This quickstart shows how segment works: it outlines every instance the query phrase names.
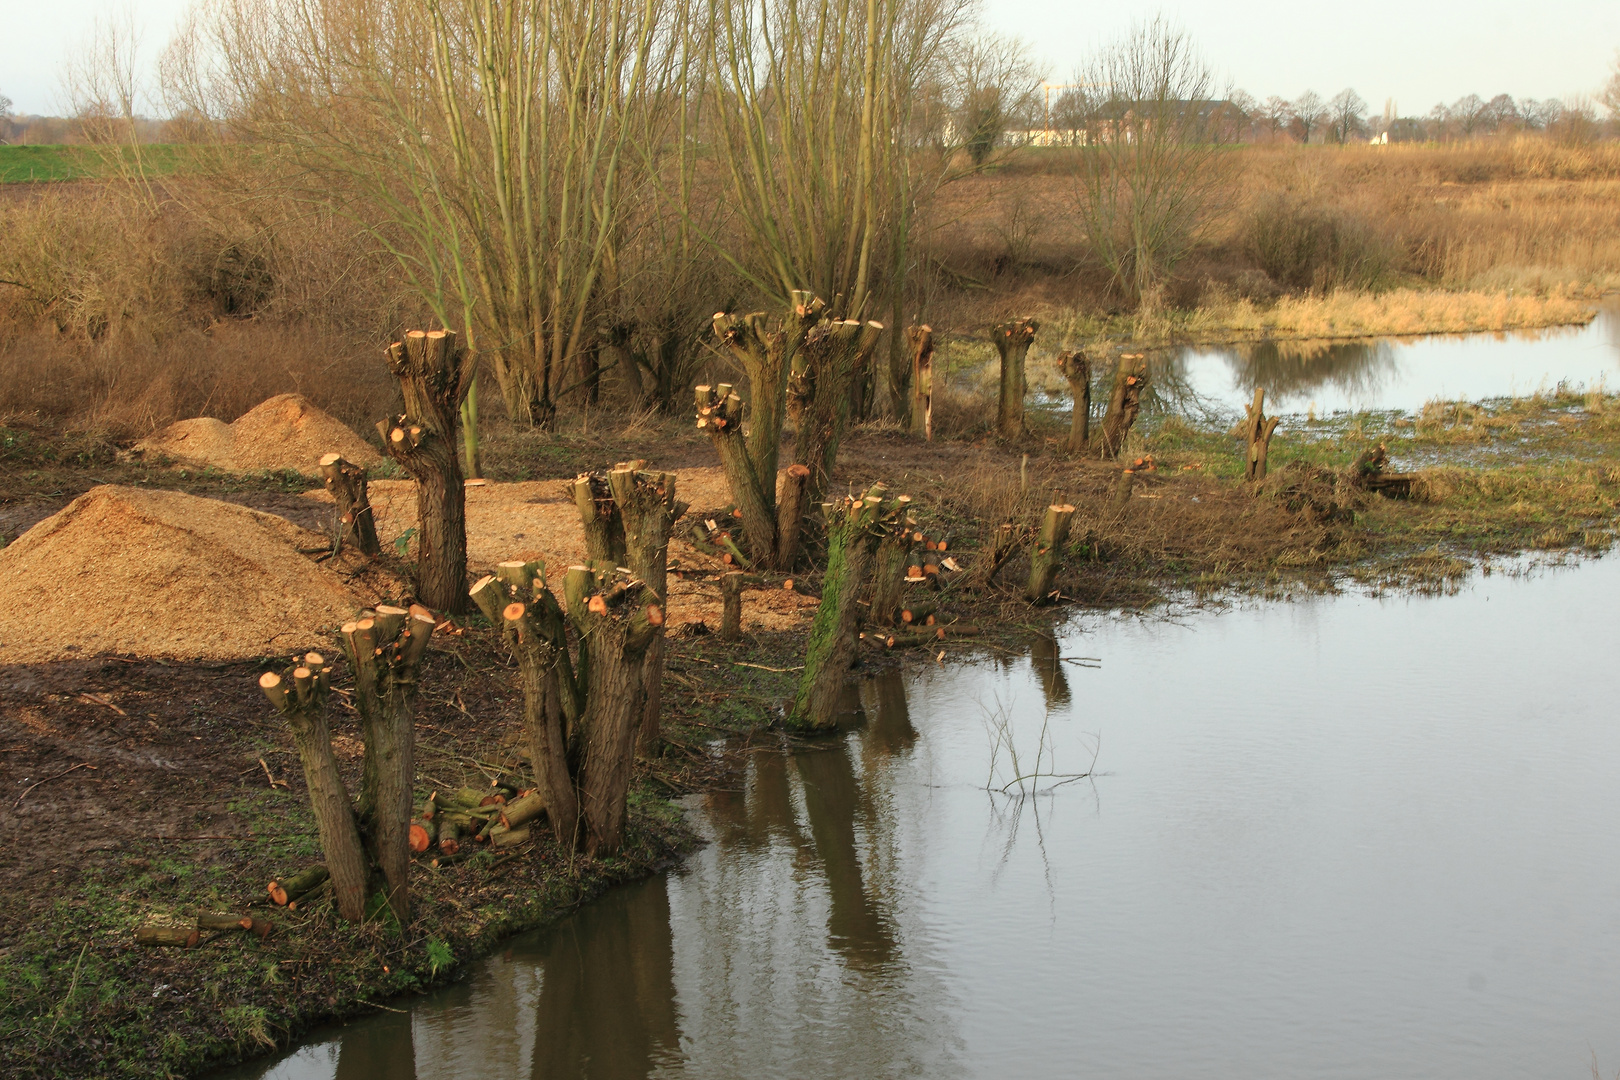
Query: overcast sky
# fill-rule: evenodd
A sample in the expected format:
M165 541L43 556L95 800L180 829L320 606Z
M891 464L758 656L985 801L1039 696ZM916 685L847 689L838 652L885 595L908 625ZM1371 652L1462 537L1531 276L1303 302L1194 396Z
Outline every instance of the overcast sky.
M991 29L1023 37L1056 81L1062 81L1087 53L1125 30L1134 20L1160 11L1190 31L1220 75L1261 98L1275 93L1290 99L1311 88L1325 97L1352 87L1377 110L1392 96L1403 114L1422 114L1439 101L1450 102L1467 93L1541 98L1594 93L1603 82L1620 45L1620 0L1469 0L1372 0L1353 5L1274 0L1192 0L1140 6L1049 0L983 0L983 22ZM0 0L0 92L14 99L17 112L59 113L65 110L60 91L61 71L71 49L83 43L97 14L125 8L106 0ZM157 53L188 0L128 0L138 23L144 27L148 55Z

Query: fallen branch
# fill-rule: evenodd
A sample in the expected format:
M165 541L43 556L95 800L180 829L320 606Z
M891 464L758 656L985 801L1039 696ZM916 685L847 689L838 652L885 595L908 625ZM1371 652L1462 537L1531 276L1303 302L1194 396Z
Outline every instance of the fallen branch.
M94 770L98 767L87 763L80 763L52 776L43 779L31 785L22 792L14 803L14 809L19 807L28 794L41 785L61 778L78 769L85 768Z

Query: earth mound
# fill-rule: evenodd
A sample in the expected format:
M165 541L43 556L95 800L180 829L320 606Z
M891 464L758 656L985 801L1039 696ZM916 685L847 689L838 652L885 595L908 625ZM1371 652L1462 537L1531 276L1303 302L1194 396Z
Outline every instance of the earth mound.
M323 636L368 604L376 603L392 584L347 563L330 569L299 550L323 547L326 538L279 517L221 501L171 492L104 484L89 491L0 551L0 663L31 663L112 653L190 660L230 660L297 652L324 644ZM345 577L362 579L357 587L346 582Z
M134 454L145 457L167 457L184 464L236 472L291 470L311 476L318 475L317 463L324 454L336 452L352 462L370 468L383 460L379 454L346 426L297 394L283 394L268 399L229 425L211 417L179 421L136 444Z

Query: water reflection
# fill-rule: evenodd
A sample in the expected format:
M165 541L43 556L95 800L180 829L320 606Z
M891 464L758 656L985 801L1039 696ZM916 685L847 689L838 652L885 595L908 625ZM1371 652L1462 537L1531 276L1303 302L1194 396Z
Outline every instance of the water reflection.
M1056 639L1042 634L1036 634L1030 640L1030 655L1032 668L1040 685L1047 709L1055 712L1067 709L1071 702L1071 695L1060 646Z

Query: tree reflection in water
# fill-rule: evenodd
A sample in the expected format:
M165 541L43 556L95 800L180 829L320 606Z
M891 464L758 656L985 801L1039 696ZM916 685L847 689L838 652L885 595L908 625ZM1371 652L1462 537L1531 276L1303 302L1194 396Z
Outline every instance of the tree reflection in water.
M1246 398L1256 386L1266 388L1269 399L1276 407L1298 409L1327 391L1352 400L1372 400L1399 376L1395 347L1388 339L1368 342L1291 341L1247 343L1213 347L1189 347L1164 356L1157 365L1149 384L1158 390L1158 408L1185 414L1208 410L1210 405L1196 394L1188 369L1195 358L1216 355L1224 361L1230 376L1230 390L1235 399Z

